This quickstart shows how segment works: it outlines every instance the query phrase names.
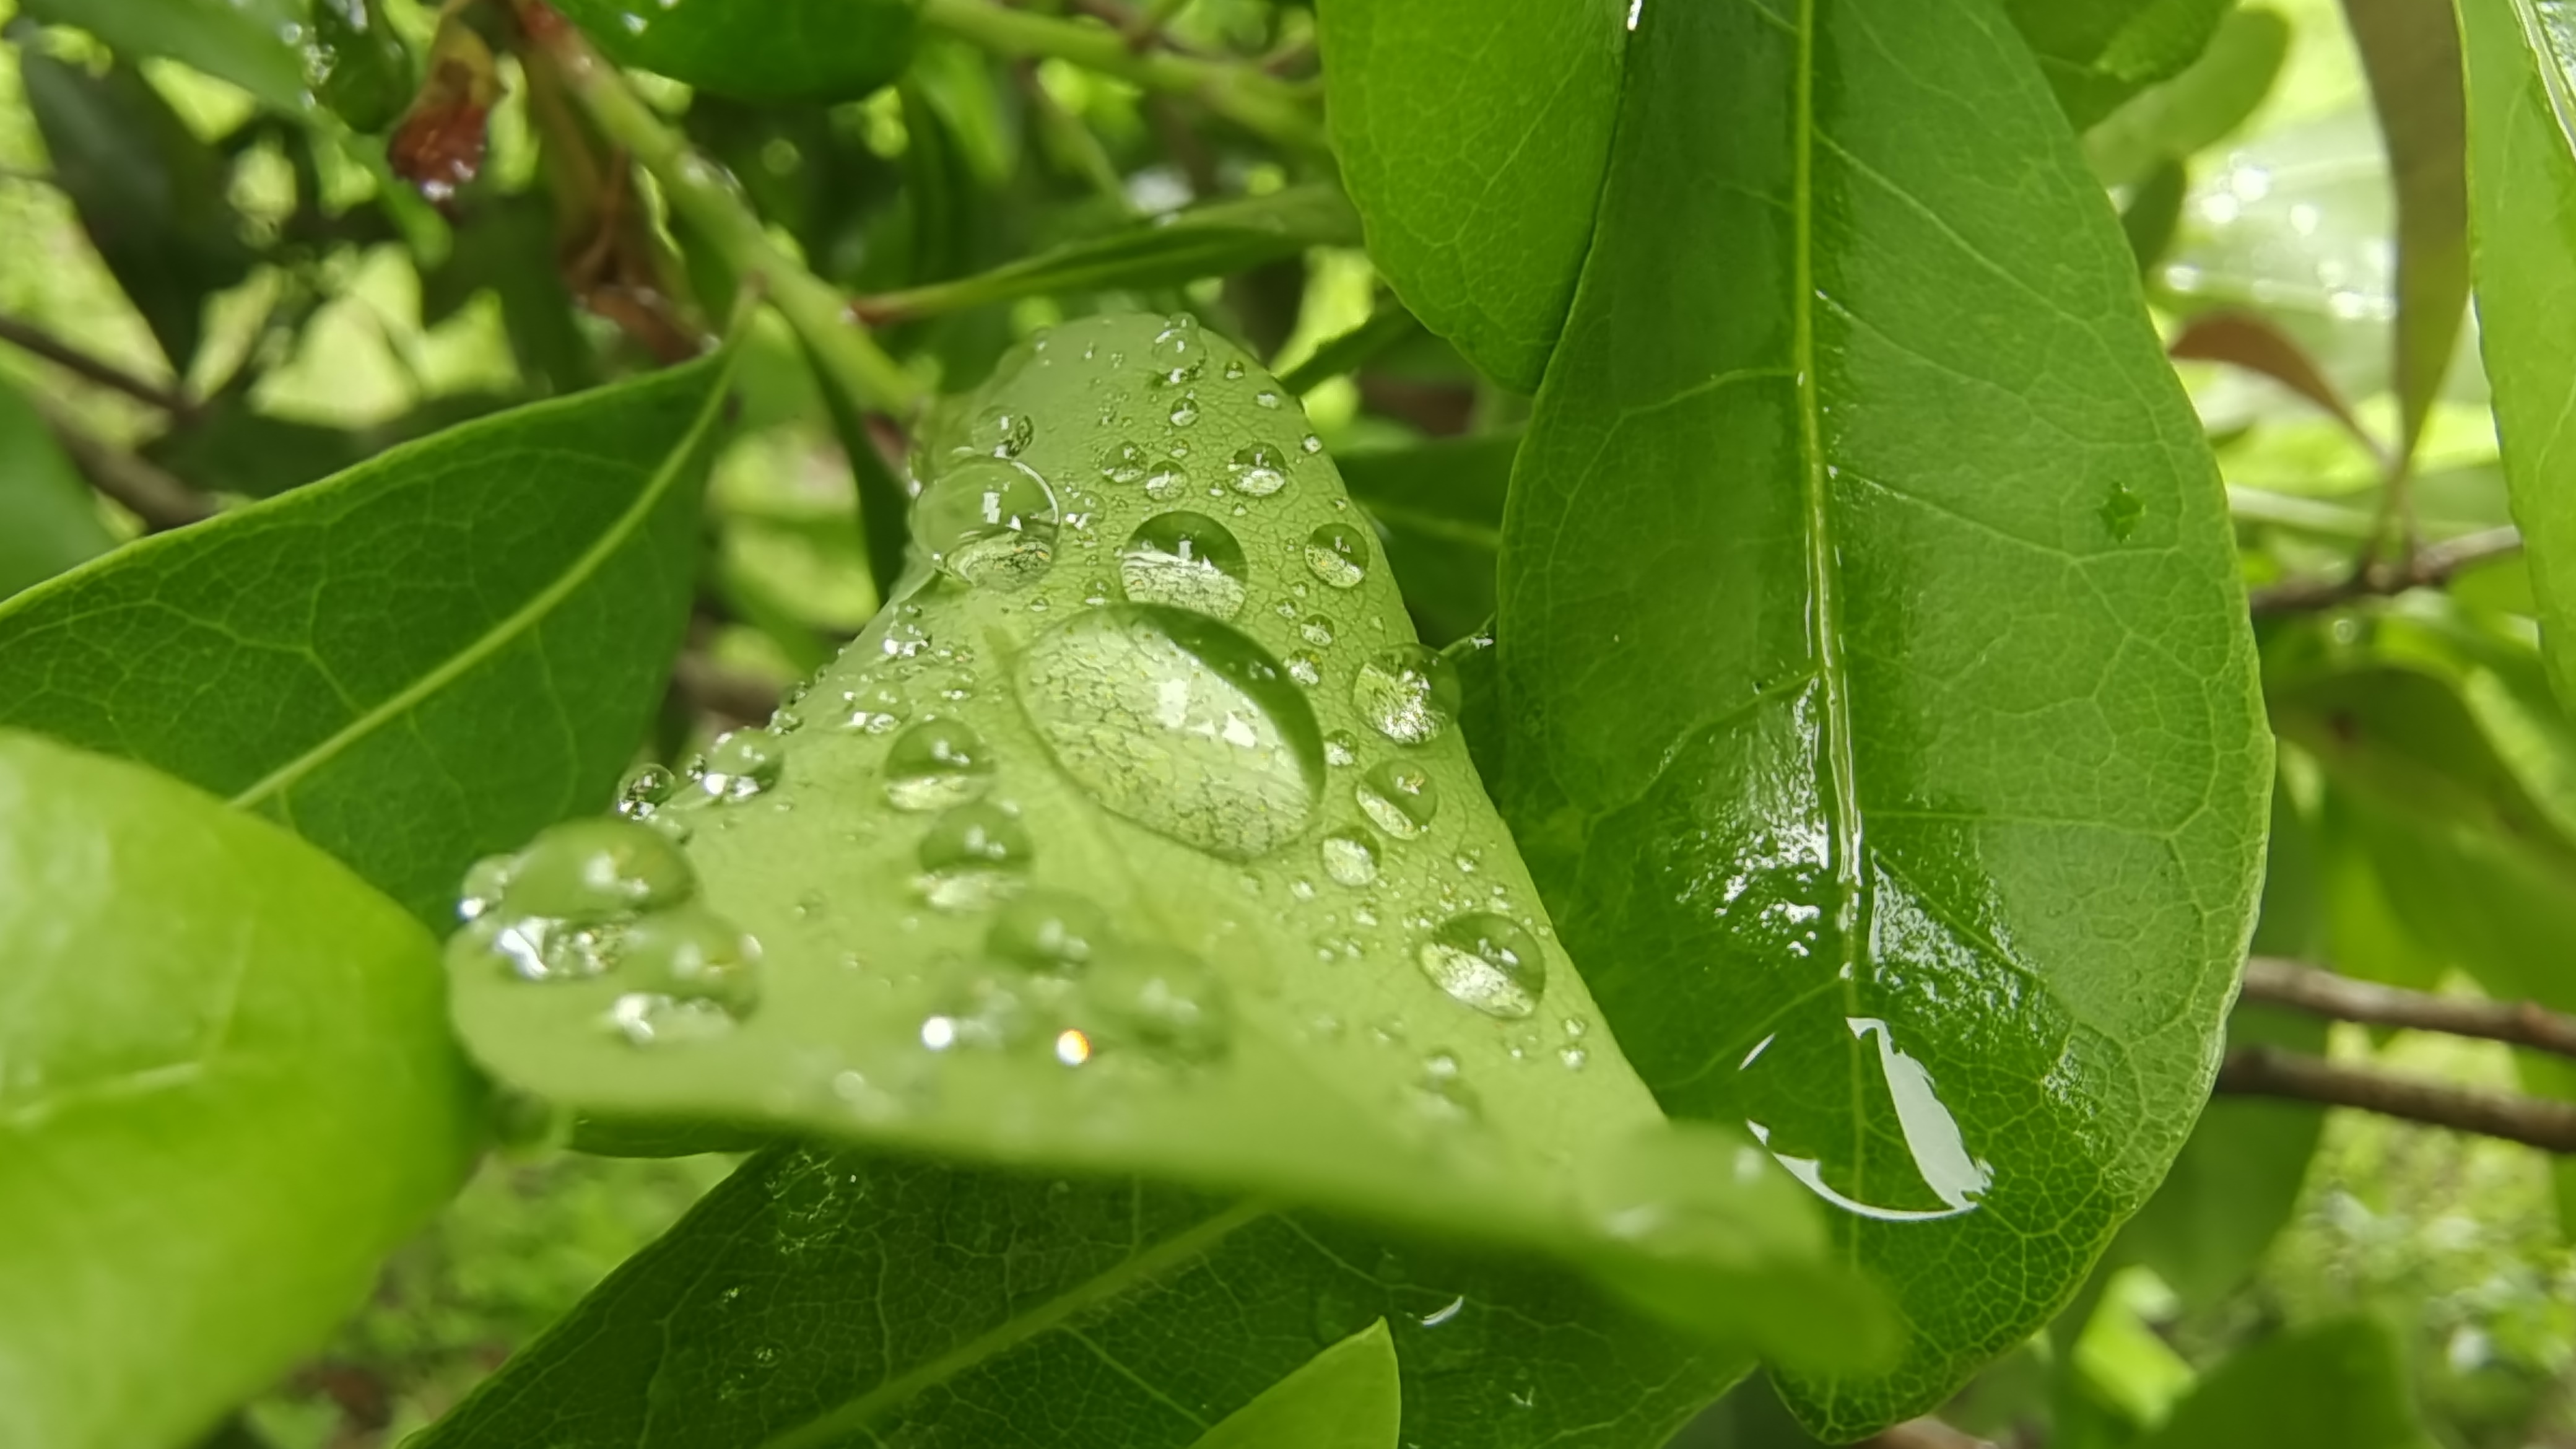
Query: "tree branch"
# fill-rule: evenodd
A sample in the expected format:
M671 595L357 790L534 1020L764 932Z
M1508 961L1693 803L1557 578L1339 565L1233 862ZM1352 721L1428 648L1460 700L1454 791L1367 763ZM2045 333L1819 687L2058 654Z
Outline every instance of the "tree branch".
M2515 527L2503 526L2428 545L2400 562L2369 561L2342 579L2291 580L2252 591L2248 604L2256 617L2320 611L2364 597L2393 595L2421 587L2441 587L2464 568L2520 551L2524 542Z
M204 521L220 511L214 501L147 460L103 442L80 427L48 399L37 397L32 401L75 468L95 491L134 514L149 532L161 532Z
M2230 1050L2216 1080L2219 1094L2268 1097L2356 1108L2380 1115L2508 1140L2555 1153L2576 1153L2576 1104L2390 1075L2305 1054L2259 1045Z
M2429 1031L2496 1041L2576 1058L2576 1018L2549 1010L2533 1002L2499 1002L2442 996L2359 980L2297 962L2256 956L2246 963L2241 999L2286 1007L2335 1020Z
M0 314L0 339L90 381L181 417L194 413L196 403L181 391L155 383L87 353L26 321Z

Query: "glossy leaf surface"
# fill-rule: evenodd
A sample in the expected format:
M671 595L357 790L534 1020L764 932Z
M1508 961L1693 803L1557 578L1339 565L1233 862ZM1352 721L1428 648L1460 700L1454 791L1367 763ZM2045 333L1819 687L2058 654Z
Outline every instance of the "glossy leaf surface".
M115 542L101 518L94 496L55 442L42 416L12 386L0 381L0 598L14 593L105 552Z
M895 1442L944 1449L1181 1449L1333 1344L1383 1319L1402 1369L1403 1416L1419 1441L1456 1449L1650 1449L1743 1371L1744 1361L1710 1354L1633 1316L1571 1277L1385 1240L1318 1216L1264 1214L1236 1203L1118 1179L1057 1181L885 1158L775 1150L754 1158L424 1437L420 1449L503 1443L578 1449L668 1449L722 1443L768 1449Z
M343 860L427 922L451 922L457 876L476 857L608 796L656 707L685 617L694 571L699 497L728 365L719 359L451 430L285 495L133 546L0 605L0 722L145 762L283 823Z
M1400 1429L1401 1383L1399 1363L1384 1319L1329 1348L1216 1425L1192 1449L1396 1449Z
M1563 321L1588 241L1612 132L1629 8L1623 0L1439 0L1393 6L1368 0L1324 0L1317 8L1328 95L1328 122L1345 183L1365 222L1371 258L1414 314L1498 382L1524 392L1536 388Z
M285 832L143 768L0 731L0 1253L0 1442L81 1448L182 1443L310 1350L369 1291L379 1259L430 1215L462 1177L480 1128L478 1090L443 1028L436 946L420 926L338 864Z
M896 78L910 59L919 19L914 0L624 0L561 0L556 6L617 63L652 71L722 95L748 100L832 102L855 99Z
M2552 676L2561 700L2576 708L2576 486L2576 438L2563 424L2576 399L2576 374L2565 365L2565 338L2576 334L2576 294L2565 283L2576 262L2576 9L2555 0L2462 0L2460 9L2471 95L2470 164L2474 257L2481 340L2516 521L2523 533Z
M767 731L727 739L650 816L688 839L641 918L594 920L516 896L508 881L586 857L542 839L478 895L476 926L450 946L459 1026L475 1054L503 1079L589 1114L744 1122L1042 1169L1138 1173L1406 1222L1448 1236L1578 1257L1719 1336L1752 1337L1796 1357L1862 1358L1882 1345L1865 1294L1815 1260L1823 1239L1811 1203L1736 1135L1671 1132L1606 1035L1467 759L1446 671L1412 638L1394 584L1298 410L1229 344L1190 324L1127 316L1071 323L1009 358L951 431L922 439L928 481L912 512L915 562L890 607ZM683 928L722 943L685 967L654 943ZM1668 1229L1612 1233L1611 1220L1649 1203Z
M1934 1406L1978 1364L2043 1324L2166 1169L2206 1094L2258 880L2270 762L2218 479L2141 307L2127 247L2014 35L1969 0L1824 0L1789 15L1756 3L1648 6L1628 56L1628 90L1598 239L1519 459L1505 528L1498 632L1509 817L1630 1058L1671 1113L1749 1124L1830 1202L1843 1250L1894 1288L1913 1330L1907 1359L1886 1378L1789 1378L1786 1395L1827 1437L1855 1435Z

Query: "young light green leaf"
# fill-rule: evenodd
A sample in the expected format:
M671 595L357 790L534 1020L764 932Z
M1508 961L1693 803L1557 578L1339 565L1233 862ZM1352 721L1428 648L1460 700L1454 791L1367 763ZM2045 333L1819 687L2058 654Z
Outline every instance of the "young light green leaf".
M1652 1449L1745 1370L1745 1359L1708 1352L1605 1299L1574 1276L1378 1236L1320 1216L1273 1213L1127 1179L1045 1180L914 1159L776 1149L755 1157L417 1442L419 1449L522 1443L572 1449L770 1448L877 1441L934 1449L1182 1449L1328 1347L1380 1321L1390 1332L1413 1440L1447 1449L1513 1449L1541 1443Z
M421 927L335 862L289 835L146 769L0 731L0 1278L0 1442L78 1448L182 1443L311 1349L368 1292L379 1260L453 1191L474 1151L482 1113L474 1080L441 1025L437 948Z
M19 10L36 19L85 29L124 60L165 57L240 87L264 104L285 113L300 113L310 107L304 60L288 37L306 20L298 0L81 0L24 0ZM340 0L313 0L326 6Z
M429 922L450 922L457 875L474 858L607 797L649 723L684 625L694 569L701 484L718 426L730 356L467 425L395 450L329 480L133 546L0 604L0 722L151 764L298 830Z
M1823 1231L1799 1191L1736 1136L1670 1130L1605 1034L1464 754L1448 666L1414 639L1377 548L1296 406L1234 347L1187 321L1120 316L1074 322L1008 357L950 434L926 433L913 565L886 610L772 727L722 740L679 788L639 791L633 808L688 836L685 860L646 826L593 821L483 875L451 954L458 1024L476 1055L505 1080L590 1114L739 1121L1045 1170L1135 1173L1311 1204L1590 1262L1708 1331L1800 1356L1863 1357L1881 1346L1865 1293L1817 1260ZM592 902L545 885L593 860L631 860L638 889Z
M1401 1369L1383 1317L1358 1334L1333 1345L1211 1428L1191 1449L1397 1449L1401 1411Z
M2411 456L2451 361L2466 308L2470 282L2465 98L2459 28L2453 6L2440 0L2342 0L2345 15L2365 67L2393 182L2397 215L2395 268L2397 308L2392 375L2401 410L2396 454Z
M1633 8L1623 0L1434 0L1397 6L1366 0L1324 0L1316 8L1328 98L1327 120L1345 184L1365 223L1371 258L1414 314L1500 384L1525 392L1536 388L1563 322L1588 242L1616 112L1621 56Z
M2400 1345L2386 1326L2367 1319L2344 1319L2293 1330L2224 1358L2175 1408L2162 1425L2137 1443L2137 1449L2276 1449L2313 1445L2320 1449L2425 1449L2435 1443L2418 1422L2407 1386L2407 1364Z
M53 439L42 416L11 386L0 380L0 598L13 594L108 550L116 542L100 516L96 500Z
M585 31L617 63L651 71L721 95L763 102L836 102L858 98L896 78L910 60L918 26L918 0L689 0L648 5L641 0L558 0L554 7Z
M2566 483L2576 463L2576 438L2560 425L2576 399L2576 379L2565 366L2565 338L2576 334L2576 296L2564 284L2576 257L2576 20L2564 5L2543 0L2462 0L2460 11L2471 97L2470 164L2474 256L2481 344L2517 523L2522 530L2554 683L2562 700L2576 708L2576 490Z
M2147 85L2176 75L2200 56L2235 0L2007 0L2004 7L2038 60L2064 111L2079 131L2090 127Z
M1501 801L1629 1057L1671 1113L1748 1125L1828 1202L1845 1252L1892 1286L1912 1329L1904 1365L1884 1378L1785 1377L1786 1394L1826 1437L1857 1435L1938 1404L1979 1363L2044 1323L2170 1163L2206 1093L2259 878L2270 760L2220 482L2142 308L2126 245L2018 43L1976 0L1882 0L1791 8L1730 0L1644 8L1597 241L1517 463L1503 546L1497 656L1509 740Z

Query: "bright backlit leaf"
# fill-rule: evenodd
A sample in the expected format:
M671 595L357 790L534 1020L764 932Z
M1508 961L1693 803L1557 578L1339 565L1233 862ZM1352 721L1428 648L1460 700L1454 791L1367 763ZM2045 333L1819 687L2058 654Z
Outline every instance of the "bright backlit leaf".
M1381 1318L1367 1329L1328 1348L1211 1429L1191 1449L1396 1449L1400 1427L1401 1385L1399 1362L1385 1321Z

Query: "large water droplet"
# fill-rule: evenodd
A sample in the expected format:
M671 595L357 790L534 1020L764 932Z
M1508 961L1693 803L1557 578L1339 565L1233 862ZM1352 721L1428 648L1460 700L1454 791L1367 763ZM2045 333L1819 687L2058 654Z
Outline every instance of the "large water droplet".
M713 742L702 761L692 766L691 776L697 789L708 799L727 802L746 800L776 785L784 769L784 748L775 737L756 729L739 729L722 734Z
M1222 858L1248 861L1302 832L1320 795L1323 766L1321 738L1310 706L1270 656L1244 635L1204 615L1153 605L1112 605L1068 620L1033 640L1014 676L1022 705L1061 768L1104 808Z
M1421 745L1439 737L1460 708L1461 688L1453 665L1435 651L1418 643L1392 646L1363 663L1354 684L1354 701L1363 718L1388 738L1402 745Z
M989 785L994 767L992 756L981 735L960 720L927 720L906 730L892 742L884 765L885 789L890 804L907 811L930 811L951 807L980 795Z
M1057 507L1052 491L1038 473L1006 458L977 458L957 465L929 485L913 503L913 532L942 572L971 584L1010 590L1026 587L1042 576L1052 561L1057 532Z
M1454 999L1496 1018L1525 1018L1535 1012L1545 984L1545 959L1537 942L1509 918L1489 913L1466 913L1442 922L1419 946L1416 960L1427 977Z
M1287 460L1283 451L1268 443L1253 443L1235 453L1229 466L1230 484L1237 492L1256 497L1265 497L1279 492L1288 483Z
M1355 801L1374 824L1399 839L1413 839L1427 830L1437 814L1439 799L1437 788L1425 768L1408 760L1387 760L1372 768L1354 788Z
M987 937L986 950L996 958L1037 970L1077 969L1090 961L1111 938L1107 917L1099 906L1081 897L1055 891L1038 891L1011 902L997 917Z
M593 921L674 905L689 898L697 888L694 870L678 846L658 831L628 819L601 817L567 821L547 828L503 868L498 908L511 914Z
M1320 526L1309 535L1303 550L1304 561L1312 574L1328 586L1337 589L1353 589L1365 579L1372 555L1365 530L1354 525L1334 523Z
M1749 1111L1746 1126L1792 1176L1828 1202L1860 1216L1891 1222L1933 1221L1976 1211L1993 1184L1993 1167L1969 1153L1958 1121L1937 1094L1931 1071L1922 1061L1898 1048L1891 1025L1881 1018L1837 1015L1832 1027L1821 1028L1806 1011L1755 1044L1741 1063ZM1846 1072L1853 1052L1859 1052L1865 1086L1858 1098L1873 1142L1896 1136L1907 1148L1904 1158L1885 1153L1859 1160L1847 1145L1855 1136L1848 1111L1820 1113L1806 1096L1791 1088L1819 1066Z
M988 802L974 802L952 808L935 820L919 846L918 857L924 873L918 884L926 901L943 910L983 910L1001 902L1021 889L1035 849L1019 818Z
M1084 979L1083 998L1107 1020L1107 1036L1134 1040L1156 1055L1186 1062L1207 1062L1224 1056L1230 1046L1232 1014L1224 983L1202 962L1182 951L1155 947L1122 948L1096 964Z
M1217 521L1197 512L1175 511L1156 515L1138 526L1125 543L1120 557L1120 579L1124 595L1134 602L1188 608L1223 620L1239 613L1246 595L1247 566L1243 549L1230 530Z
M1326 835L1319 846L1324 871L1331 879L1344 886L1358 888L1372 883L1378 875L1378 851L1376 842L1365 828L1355 826Z
M922 1045L935 1053L961 1048L992 1050L1006 1049L1029 1041L1036 1031L1036 1014L1015 984L980 974L949 989L938 1010L924 1021L918 1033Z

